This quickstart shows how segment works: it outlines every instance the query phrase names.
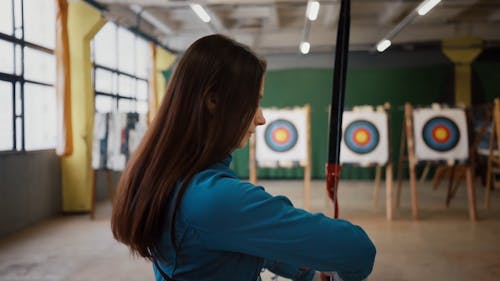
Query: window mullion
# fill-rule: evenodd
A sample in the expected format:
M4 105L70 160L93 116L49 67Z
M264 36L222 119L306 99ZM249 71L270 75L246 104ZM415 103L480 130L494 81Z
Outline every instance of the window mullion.
M16 124L15 126L16 120L16 89L15 85L16 83L15 81L11 81L12 92L12 125L13 131L12 138L13 142L12 143L11 150L16 150Z
M116 44L114 45L116 49L115 56L115 68L114 70L115 72L113 76L115 79L113 80L114 84L115 87L113 88L115 96L115 106L116 112L119 112L119 79L120 75L118 71L119 71L119 56L120 48L118 47L119 41L119 30L118 25L114 25L115 31L115 40Z
M11 150L16 151L17 149L17 139L16 116L16 82L12 81L12 121L12 128L13 132L12 137L12 144ZM11 9L12 29L10 35L15 38L16 23L15 25L15 1L11 0ZM13 59L14 72L12 73L15 75L17 74L16 47L15 43L13 43L13 49L14 47L13 53L14 55L12 59Z
M27 83L39 85L49 87L55 87L55 85L53 84L36 81L23 79L22 80L23 82L27 82Z
M25 55L24 57L25 49L25 39L24 34L25 36L24 27L24 0L20 0L21 8L21 64L21 72L20 74L23 79L22 78L20 88L21 94L20 92L21 100L21 138L21 151L25 151L25 108L24 91L25 81L24 83Z

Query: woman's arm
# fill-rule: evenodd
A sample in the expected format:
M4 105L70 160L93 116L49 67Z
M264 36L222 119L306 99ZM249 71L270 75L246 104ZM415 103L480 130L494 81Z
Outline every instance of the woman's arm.
M312 214L300 209L294 208L289 200L283 196L272 196L261 188L245 182L230 178L219 178L214 186L213 191L199 207L187 214L187 219L190 223L200 234L200 238L209 249L238 252L261 257L266 259L283 261L284 263L326 272L336 271L344 281L358 281L366 278L372 270L376 251L375 247L363 229L344 220L328 218L322 214Z
M283 263L285 262L278 261L264 260L263 267L276 274L280 276L288 278L294 281L313 281L314 276L316 271L308 268L302 268L294 265Z

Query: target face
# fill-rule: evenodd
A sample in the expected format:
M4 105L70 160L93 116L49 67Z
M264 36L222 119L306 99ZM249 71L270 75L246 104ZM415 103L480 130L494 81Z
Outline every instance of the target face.
M445 152L451 150L456 147L460 139L460 131L456 123L447 117L439 116L431 119L426 122L422 129L422 136L424 141L428 147L436 151L441 152Z
M297 165L304 166L308 163L308 145L307 141L309 133L307 128L309 121L307 107L296 107L283 109L271 108L263 108L262 110L267 122L265 125L256 127L255 138L255 159L259 167L292 167Z
M352 151L358 154L366 154L372 152L376 148L379 143L379 133L377 129L374 124L366 120L357 120L352 122L346 127L344 136L344 140L347 147Z
M297 144L298 138L298 133L296 127L289 121L283 119L279 119L270 123L267 127L265 131L265 141L268 147L277 152L285 152L293 148Z
M413 133L415 137L415 156L418 161L452 161L459 160L461 161L469 159L469 141L467 137L467 119L464 108L417 108L413 110Z

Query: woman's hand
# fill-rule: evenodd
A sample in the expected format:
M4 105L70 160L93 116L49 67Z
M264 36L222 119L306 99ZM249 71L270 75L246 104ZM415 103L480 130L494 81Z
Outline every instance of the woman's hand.
M338 274L339 273L333 272L316 272L316 273L312 281L343 281Z

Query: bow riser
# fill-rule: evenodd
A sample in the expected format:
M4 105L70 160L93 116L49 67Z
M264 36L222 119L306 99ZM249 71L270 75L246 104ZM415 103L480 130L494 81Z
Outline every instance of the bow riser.
M346 80L348 56L350 21L350 0L342 0L341 3L336 44L335 61L333 76L333 81L330 120L329 143L329 149L328 162L326 166L326 176L327 192L333 203L334 207L334 217L338 219L338 200L337 193L340 176L341 168L339 160L340 158L340 147L342 135L342 118L344 107L345 88Z

